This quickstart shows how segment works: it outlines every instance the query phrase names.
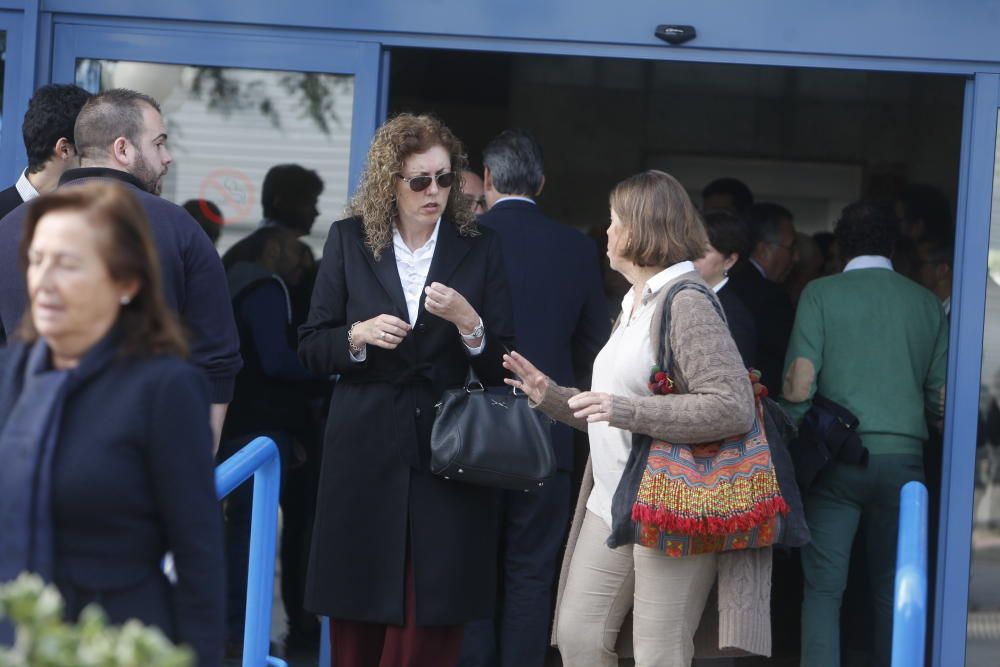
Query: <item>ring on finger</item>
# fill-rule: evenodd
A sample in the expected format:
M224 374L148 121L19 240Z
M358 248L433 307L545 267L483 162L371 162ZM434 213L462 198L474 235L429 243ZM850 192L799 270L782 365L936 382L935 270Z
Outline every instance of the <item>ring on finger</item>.
M386 336L386 334L383 330L379 333L379 337L381 340L385 340Z

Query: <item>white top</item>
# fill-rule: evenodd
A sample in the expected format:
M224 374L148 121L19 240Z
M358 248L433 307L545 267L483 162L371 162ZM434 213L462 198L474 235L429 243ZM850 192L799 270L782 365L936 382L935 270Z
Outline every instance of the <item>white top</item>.
M424 245L415 250L411 251L402 238L397 228L393 226L393 246L398 273L402 286L406 302L409 324L415 324L418 315L420 299L424 289L436 246L441 222L439 218L430 237Z
M393 227L393 247L397 269L406 302L409 323L414 324L418 318L420 300L424 290L434 254L439 233L441 219L439 218L429 239L422 247L411 251L402 238L397 228ZM468 349L472 356L478 356L485 347L485 336L478 347ZM366 360L366 346L358 355L350 354L354 361L361 362Z
M844 267L843 272L847 272L852 270L876 268L882 269L893 270L893 266L891 261L888 257L876 255L865 255L858 256L850 260Z
M685 261L665 269L648 280L640 306L628 317L633 305L633 287L623 298L621 320L604 347L596 357L593 369L592 390L630 398L652 396L647 384L656 356L650 342L650 328L655 305L654 297L667 283L685 273L696 270L692 262ZM594 486L587 502L587 509L603 519L608 525L612 525L611 509L612 499L620 481L632 447L632 432L610 426L607 422L595 422L588 425Z
M729 278L727 274L719 283L712 287L712 288L715 293L717 293L729 282Z
M24 202L32 200L40 196L40 194L27 177L27 169L25 169L15 184L16 189Z

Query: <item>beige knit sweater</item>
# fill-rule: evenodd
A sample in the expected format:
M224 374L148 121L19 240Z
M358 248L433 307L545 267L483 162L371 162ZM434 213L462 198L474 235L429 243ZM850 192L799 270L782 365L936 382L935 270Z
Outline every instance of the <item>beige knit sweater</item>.
M638 398L613 397L611 426L675 443L694 443L714 441L750 430L753 422L754 398L748 376L727 325L705 295L689 288L676 294L672 304L669 342L673 353L671 376L676 384L676 394ZM718 559L717 615L710 599L695 639L696 657L751 654L771 655L770 607L771 549L724 552ZM554 627L558 627L558 615L570 563L593 484L592 464L588 461L570 532L560 575ZM575 418L566 401L580 390L550 384L537 407L550 416L586 433L587 421ZM696 272L687 273L666 284L659 292L651 326L650 341L660 341L665 296L676 282L684 280L701 281ZM619 635L618 655L631 655L631 628L624 628Z

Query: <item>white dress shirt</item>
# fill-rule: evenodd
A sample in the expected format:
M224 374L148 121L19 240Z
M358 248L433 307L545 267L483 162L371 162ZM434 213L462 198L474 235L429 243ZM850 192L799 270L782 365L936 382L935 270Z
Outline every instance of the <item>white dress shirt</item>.
M593 367L592 390L630 398L652 396L647 383L657 356L650 342L650 327L656 304L654 297L667 283L685 273L696 270L692 262L685 261L665 269L648 280L639 306L632 313L634 286L622 300L622 313L618 326L596 358ZM632 432L610 426L608 422L588 423L594 486L587 502L587 508L611 526L611 500L620 481L632 447Z
M876 255L865 255L855 257L848 262L844 267L843 272L847 272L852 270L878 268L881 269L894 270L891 260L888 257Z
M512 195L508 195L500 198L492 205L494 206L504 201L521 201L533 204L537 204L534 200L528 197L522 196Z
M419 311L419 306L432 262L440 229L440 218L439 218L429 239L419 248L412 250L407 246L396 227L393 228L393 249L398 273L405 299L409 324L415 324ZM476 348L467 347L472 357L481 354L485 346L485 337ZM366 361L366 345L358 355L351 353L352 360L359 362Z
M40 194L27 177L27 169L25 169L15 184L16 189L24 202L32 200L40 196Z
M402 285L407 308L409 324L415 324L418 315L420 299L424 289L436 246L441 222L439 217L430 237L423 246L411 251L402 238L397 227L393 227L393 247L398 274Z
M713 291L717 293L729 282L729 278L727 274L719 283L718 283L712 287Z
M751 257L748 261L760 274L760 275L766 279L768 279L767 273L759 263Z

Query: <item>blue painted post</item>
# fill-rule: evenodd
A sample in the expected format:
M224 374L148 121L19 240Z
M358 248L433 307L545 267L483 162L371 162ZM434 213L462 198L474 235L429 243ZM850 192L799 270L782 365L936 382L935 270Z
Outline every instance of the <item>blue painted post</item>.
M319 663L318 667L329 667L331 663L330 652L329 627L329 618L324 615L321 619L321 628L319 654Z
M277 447L273 440L262 437L256 439L217 467L215 476L217 495L220 500L253 475L254 481L252 510L248 586L242 667L287 667L285 661L268 656L274 579L277 519L280 485L280 461Z
M894 607L892 649L892 667L912 667L924 664L927 605L927 586L928 496L926 487L921 482L911 481L901 489L899 529L894 597Z

